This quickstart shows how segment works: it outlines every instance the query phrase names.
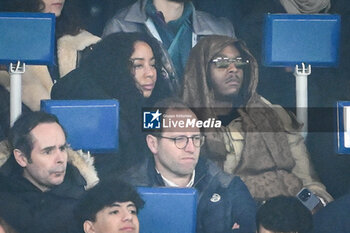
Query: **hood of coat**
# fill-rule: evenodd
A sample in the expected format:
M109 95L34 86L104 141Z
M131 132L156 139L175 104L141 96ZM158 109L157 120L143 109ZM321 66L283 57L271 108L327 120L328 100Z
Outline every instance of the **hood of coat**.
M256 90L258 82L258 66L256 60L250 52L243 41L231 37L214 35L203 37L192 50L189 57L184 76L184 83L183 98L185 102L190 104L193 107L199 107L214 108L214 91L210 84L210 71L209 71L211 60L227 46L232 45L238 49L243 59L249 60L249 65L244 70L244 80L239 94L245 106L248 103L257 95Z
M93 157L89 154L84 153L80 150L81 151L76 151L69 149L68 152L68 163L77 168L81 176L85 179L86 183L85 189L87 189L91 188L99 182L99 179L96 171L94 165L94 161ZM6 162L10 157L12 153L11 154L9 142L5 140L0 142L0 170Z

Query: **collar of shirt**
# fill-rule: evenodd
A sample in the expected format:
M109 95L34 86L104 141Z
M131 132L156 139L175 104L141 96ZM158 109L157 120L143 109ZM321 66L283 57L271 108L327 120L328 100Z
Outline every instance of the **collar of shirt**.
M159 171L155 168L157 172L162 178L166 187L178 187L180 186L171 181L167 179L163 176L162 175ZM192 176L189 182L185 187L192 187L194 183L195 175L195 169L192 174Z

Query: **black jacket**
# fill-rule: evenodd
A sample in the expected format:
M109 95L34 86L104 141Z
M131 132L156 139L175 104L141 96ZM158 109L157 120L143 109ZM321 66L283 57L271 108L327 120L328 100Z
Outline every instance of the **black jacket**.
M317 212L313 215L314 233L346 233L350 232L350 220L349 222L350 214L350 194L347 194L342 197L330 203L324 208Z
M220 170L214 163L208 160L200 158L196 168L196 173L193 187L198 191L197 220L197 233L230 233L235 232L246 233L255 233L255 223L256 205L247 188L239 177L229 175ZM165 186L161 177L155 169L154 159L148 159L144 164L132 168L125 173L123 177L126 181L136 186L148 186L152 187L159 186ZM212 201L213 194L217 194L221 197L219 201ZM240 229L232 230L233 224L238 222Z
M85 191L86 187L92 187L98 181L96 173L89 160L80 160L79 162L69 163L67 165L66 174L63 183L52 188L48 192L43 192L22 176L22 170L12 156L0 167L0 215L5 221L16 229L20 233L66 233L77 232L77 226L73 216L73 210L78 200ZM77 156L76 152L74 155L70 154L67 156L76 161L80 159L76 157L72 158L70 156ZM1 152L0 160L4 158Z

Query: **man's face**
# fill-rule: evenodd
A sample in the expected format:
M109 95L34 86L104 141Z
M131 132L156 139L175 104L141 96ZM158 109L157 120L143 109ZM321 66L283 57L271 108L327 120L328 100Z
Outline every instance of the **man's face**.
M200 152L200 147L196 147L193 142L193 139L188 139L188 143L184 148L180 149L176 146L174 140L168 138L186 137L200 136L200 132L198 128L191 128L191 130L187 132L176 127L172 128L165 129L160 137L156 137L149 135L147 136L154 140L147 141L149 147L153 154L155 159L156 167L161 174L165 177L171 180L182 177L190 177L192 174L198 161L199 156ZM168 110L166 114L169 116L176 115L191 116L193 118L197 119L192 111L188 109L182 110ZM167 138L161 138L166 136Z
M211 62L210 67L210 73L211 83L214 90L215 98L221 98L225 99L230 98L238 94L242 85L243 81L243 69L239 68L238 69L234 63L229 64L227 67L217 67L215 63ZM229 45L216 55L213 59L218 58L223 58L234 59L240 57L240 52L233 45Z
M31 134L33 141L33 147L30 160L23 155L20 155L20 161L16 160L23 168L23 176L42 191L47 191L50 187L61 184L63 182L65 175L67 163L67 153L66 149L67 147L65 135L60 125L56 123L41 123L31 130ZM15 150L15 153L20 153L17 151Z
M90 221L85 221L84 225L84 229L85 233L139 233L139 223L137 215L137 210L133 202L127 201L129 202L115 202L110 206L106 207L101 210L96 214L96 218L94 222Z

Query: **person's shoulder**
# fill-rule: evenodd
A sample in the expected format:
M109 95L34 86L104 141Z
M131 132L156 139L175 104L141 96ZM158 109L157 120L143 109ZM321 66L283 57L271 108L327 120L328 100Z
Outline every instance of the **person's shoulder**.
M58 46L63 46L67 47L74 48L77 50L82 50L89 45L97 43L100 39L101 38L85 30L81 30L78 34L74 35L65 35L59 38L58 41Z
M350 194L347 194L334 201L330 203L325 207L316 213L315 216L316 217L320 215L328 216L331 215L335 215L346 216L347 218L350 217Z
M313 215L314 229L314 233L331 233L335 232L340 233L350 232L350 223L348 220L350 216L350 194L348 194L330 203L325 207L317 212Z
M234 29L232 24L227 18L223 17L217 17L213 15L203 11L195 10L193 21L193 22L195 33L200 34L207 35L211 34L224 35L232 37L236 36L235 35Z
M99 179L96 170L94 166L94 158L89 154L85 153L80 150L81 151L76 151L69 149L68 152L69 164L78 171L80 176L84 179L85 183L85 188L88 189L92 187L98 183Z
M145 18L146 16L146 14L144 10L144 3L140 0L139 0L129 5L116 11L112 17L109 20L106 25L110 25L114 23L119 21L125 23L134 21L134 20L138 21L139 18Z
M149 160L146 159L141 163L135 165L128 169L120 175L120 179L131 184L135 186L150 186L150 179L148 170L149 168Z
M227 188L231 186L231 185L235 185L237 183L241 182L243 183L239 177L237 176L232 175L225 172L216 164L212 161L209 159L201 159L203 164L204 162L206 165L207 171L206 169L207 174L215 179L217 183L224 188Z
M266 105L270 107L275 111L282 123L285 129L289 132L293 132L297 131L298 132L301 127L301 124L298 122L294 113L288 110L287 110L280 105L276 104L273 104L266 99L264 97L260 96L261 101L265 103Z

